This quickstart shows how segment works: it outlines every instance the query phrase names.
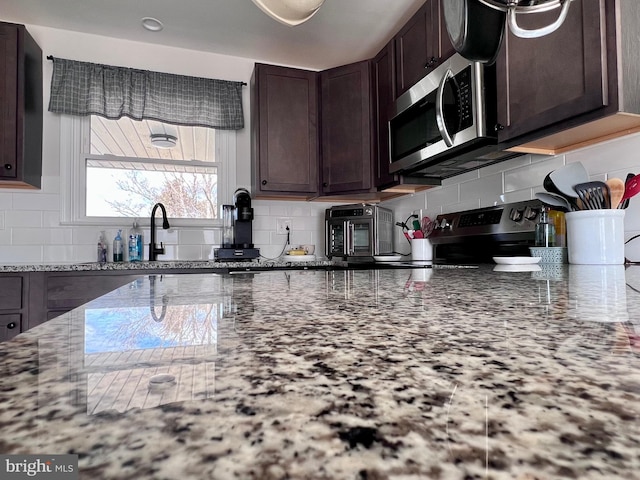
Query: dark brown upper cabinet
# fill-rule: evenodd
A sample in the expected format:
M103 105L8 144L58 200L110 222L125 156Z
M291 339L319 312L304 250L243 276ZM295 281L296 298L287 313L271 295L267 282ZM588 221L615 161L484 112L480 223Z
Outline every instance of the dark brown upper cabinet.
M252 167L253 195L264 198L270 196L310 198L318 195L319 147L318 104L318 73L310 71L260 64L256 64L251 81L252 106L251 110L252 148Z
M517 37L508 30L497 63L497 74L499 141L505 141L604 106L607 100L603 87L606 76L606 66L603 62L606 46L600 19L600 5L604 0L582 0L571 4L568 16L562 26L551 34L536 39L525 39ZM520 15L518 20L522 27L531 29L552 21L559 14L555 10L544 14Z
M320 73L321 118L322 181L321 194L328 194L368 192L372 187L372 124L370 78L370 64L368 60L327 70Z
M43 100L42 51L23 25L0 22L0 107L0 188L40 188L42 167L42 124Z
M444 17L441 6L441 0L427 0L422 6L394 37L395 47L396 75L396 97L402 94L437 66L445 59L451 56L455 51L448 36L444 22Z
M513 146L512 151L557 154L640 130L640 91L637 86L640 75L640 51L637 40L640 35L640 3L635 0L582 0L571 4L568 15L563 25L555 33L536 39L520 39L508 33L497 63L499 140ZM546 14L522 15L519 20L523 27L531 28L555 18L557 11Z
M372 87L374 134L374 182L376 187L394 183L397 177L396 175L389 173L390 154L389 149L389 131L388 122L394 112L395 68L393 42L389 42L372 61Z

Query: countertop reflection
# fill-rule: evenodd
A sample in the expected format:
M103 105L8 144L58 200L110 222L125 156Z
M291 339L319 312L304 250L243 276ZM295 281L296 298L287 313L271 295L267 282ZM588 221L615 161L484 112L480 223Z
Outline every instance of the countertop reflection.
M639 470L640 416L640 267L543 266L532 271L501 271L485 265L477 269L325 270L278 271L229 275L205 274L147 276L1 344L0 419L3 428L2 453L79 454L80 478L238 478L247 479L290 478L634 478Z

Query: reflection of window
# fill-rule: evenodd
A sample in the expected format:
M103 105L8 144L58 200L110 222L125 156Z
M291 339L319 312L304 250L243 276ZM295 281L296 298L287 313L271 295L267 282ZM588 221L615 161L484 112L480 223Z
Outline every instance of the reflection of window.
M147 219L155 202L163 202L173 225L215 225L219 223L219 205L234 187L229 181L235 177L235 132L230 130L216 130L204 127L176 126L148 120L135 121L125 117L118 120L109 120L99 116L83 117L62 116L62 167L67 169L68 175L62 175L64 204L63 222L107 225L121 223L123 218Z

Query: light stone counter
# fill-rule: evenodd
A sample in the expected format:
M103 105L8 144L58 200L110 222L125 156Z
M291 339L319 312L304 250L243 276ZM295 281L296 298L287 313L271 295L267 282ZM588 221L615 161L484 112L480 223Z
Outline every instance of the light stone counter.
M0 345L0 453L78 454L82 479L413 479L640 479L640 268L568 266L530 272L501 272L489 267L462 269L283 271L221 275L169 275L145 277ZM157 374L168 374L174 381L158 385L149 381Z
M76 271L120 271L190 269L218 269L223 270L240 268L245 269L266 268L270 269L314 267L318 268L341 265L345 262L333 261L319 257L312 261L291 261L283 256L276 259L258 259L251 261L240 261L236 262L228 261L200 260L172 260L125 262L108 262L104 263L96 262L80 262L46 263L35 264L31 263L20 263L0 265L0 273L19 272L53 272Z

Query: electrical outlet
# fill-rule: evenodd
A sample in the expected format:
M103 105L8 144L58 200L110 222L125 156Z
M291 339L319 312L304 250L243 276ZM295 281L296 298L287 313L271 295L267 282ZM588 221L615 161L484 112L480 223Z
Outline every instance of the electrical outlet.
M279 217L278 219L277 217L276 230L276 234L281 235L285 235L289 232L290 233L291 232L292 224L291 218L287 217ZM289 230L286 229L288 228Z

